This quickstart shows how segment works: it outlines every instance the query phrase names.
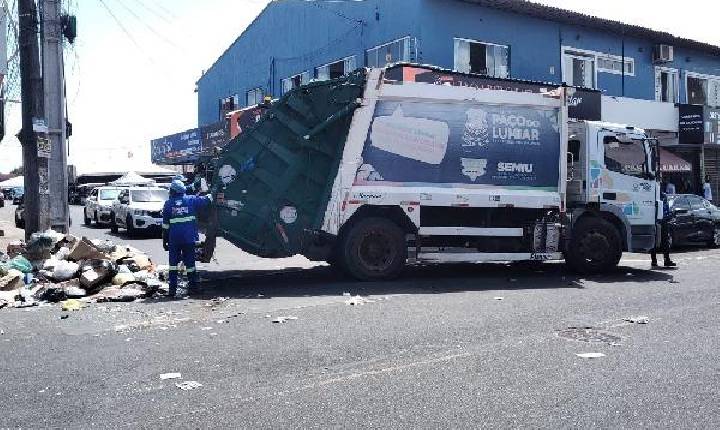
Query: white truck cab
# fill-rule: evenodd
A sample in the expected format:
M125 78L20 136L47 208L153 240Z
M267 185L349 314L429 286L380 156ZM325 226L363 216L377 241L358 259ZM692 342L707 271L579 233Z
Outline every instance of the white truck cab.
M165 201L168 199L168 190L158 187L130 187L121 191L112 207L111 222L111 230L114 234L118 232L119 227L125 228L130 236L139 231L155 230L159 231L162 225L162 212Z
M648 138L642 129L616 124L597 122L571 122L569 126L568 145L568 179L567 193L568 231L565 259L582 271L599 271L615 265L619 261L621 251L646 252L655 246L657 220L662 218L662 207L658 177L657 143Z

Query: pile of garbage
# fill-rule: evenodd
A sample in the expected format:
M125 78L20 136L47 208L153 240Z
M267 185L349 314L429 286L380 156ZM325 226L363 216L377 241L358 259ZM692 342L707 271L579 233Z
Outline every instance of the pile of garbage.
M17 308L35 306L41 303L51 303L71 301L81 303L112 302L127 302L147 298L160 297L167 292L167 267L156 266L148 255L130 246L117 246L111 241L91 240L49 230L42 233L33 234L27 243L16 241L8 245L7 253L0 252L0 308L9 307Z

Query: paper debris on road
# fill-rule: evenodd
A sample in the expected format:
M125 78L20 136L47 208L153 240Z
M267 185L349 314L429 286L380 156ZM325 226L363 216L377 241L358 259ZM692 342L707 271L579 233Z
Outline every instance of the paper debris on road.
M78 311L82 309L83 307L83 303L78 300L74 299L71 299L61 302L62 307L62 311Z
M289 317L278 317L272 320L272 323L281 324L283 324L291 320L296 320L299 318L291 316Z
M208 331L213 330L213 327L203 327L202 326L201 331Z
M504 297L498 296L493 298L495 299L493 300L500 301L504 300Z
M202 386L203 385L196 381L184 381L181 383L176 383L177 387L184 391L193 390Z
M605 357L605 354L601 353L580 353L575 355L581 358L585 358L592 359Z
M163 380L174 379L178 379L182 378L182 377L181 373L172 372L170 373L165 373L160 375L160 379Z
M639 316L637 317L633 317L625 318L624 321L629 322L635 324L649 324L649 317L645 316Z
M346 301L345 300L346 305L355 306L361 306L365 304L366 303L371 303L374 301L367 299L366 299L358 295L359 296L350 297L352 298Z

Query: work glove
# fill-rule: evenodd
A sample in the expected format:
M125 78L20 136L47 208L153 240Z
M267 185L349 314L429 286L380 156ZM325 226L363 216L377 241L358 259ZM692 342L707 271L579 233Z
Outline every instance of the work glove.
M163 231L162 236L163 245L163 249L166 251L169 251L169 243L168 236L167 232Z

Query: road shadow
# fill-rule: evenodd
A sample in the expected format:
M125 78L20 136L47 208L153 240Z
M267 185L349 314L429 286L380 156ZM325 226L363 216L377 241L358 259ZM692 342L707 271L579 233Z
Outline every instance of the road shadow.
M265 300L275 297L332 296L348 293L355 295L432 294L448 294L475 291L563 289L583 289L586 281L605 284L619 283L673 282L673 273L625 267L620 267L610 273L596 276L580 276L569 272L563 263L546 263L533 267L511 264L467 264L421 265L407 268L399 278L391 281L359 282L328 266L321 266L310 269L259 271L228 271L218 272L200 271L202 293L193 298L209 300L219 297Z

